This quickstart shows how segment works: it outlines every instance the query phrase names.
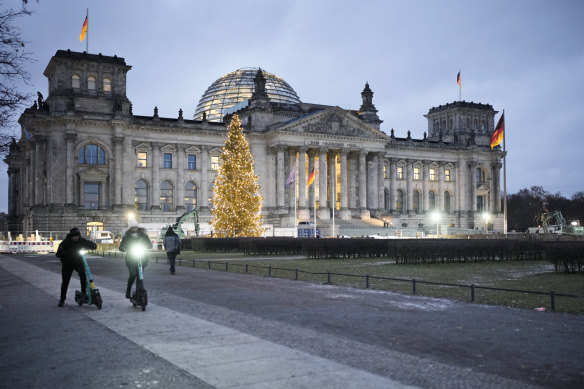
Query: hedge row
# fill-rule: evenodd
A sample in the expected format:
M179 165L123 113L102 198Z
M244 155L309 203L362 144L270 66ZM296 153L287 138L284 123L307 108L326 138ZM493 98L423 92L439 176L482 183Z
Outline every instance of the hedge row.
M304 255L310 258L320 259L337 258L361 258L384 257L392 258L399 264L471 262L523 260L537 260L546 258L554 264L556 271L584 273L584 242L552 242L497 239L466 240L426 239L333 239L291 238L284 237L280 238L195 238L183 241L183 249L191 249L198 252L242 252L248 255Z

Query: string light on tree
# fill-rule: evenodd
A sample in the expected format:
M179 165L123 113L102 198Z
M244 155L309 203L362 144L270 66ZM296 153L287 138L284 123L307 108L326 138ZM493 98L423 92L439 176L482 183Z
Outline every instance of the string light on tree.
M263 199L258 181L258 177L254 171L254 161L249 145L241 127L241 123L238 116L234 115L228 128L229 132L223 148L220 165L214 182L211 213L213 217L211 223L217 234L226 237L248 237L259 236L263 233L261 211Z

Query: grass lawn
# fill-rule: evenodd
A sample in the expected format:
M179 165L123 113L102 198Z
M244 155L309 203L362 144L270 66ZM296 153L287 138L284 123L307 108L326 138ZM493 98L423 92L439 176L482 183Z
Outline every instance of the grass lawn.
M480 287L490 287L548 293L553 290L556 294L584 296L584 274L556 273L548 261L522 261L432 264L398 265L388 258L341 259L305 259L300 256L294 257L271 256L267 257L253 257L238 253L196 253L185 251L180 254L180 265L191 266L194 258L197 268L208 268L211 260L211 269L225 272L227 262L228 271L268 276L270 266L272 277L295 279L297 268L299 280L317 283L327 283L329 271L331 284L365 288L366 282L365 275L369 275L369 287L373 289L388 290L412 295L414 278L416 294L462 301L471 301L471 284L475 285L475 302L533 309L542 307L550 311L551 300L549 295L540 295L517 292L485 290ZM584 297L576 298L555 296L555 310L561 312L584 313ZM432 285L423 282L429 282L462 285L466 287ZM164 253L157 253L159 260L167 261ZM378 279L374 277L392 278L397 280Z

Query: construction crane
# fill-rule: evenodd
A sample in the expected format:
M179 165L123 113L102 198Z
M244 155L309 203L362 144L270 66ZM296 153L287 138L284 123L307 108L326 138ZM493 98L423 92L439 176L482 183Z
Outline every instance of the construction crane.
M560 211L554 211L552 212L548 212L541 215L541 220L544 233L552 232L553 233L562 233L566 226L566 221L562 215ZM550 221L552 221L555 220L555 224L550 224Z

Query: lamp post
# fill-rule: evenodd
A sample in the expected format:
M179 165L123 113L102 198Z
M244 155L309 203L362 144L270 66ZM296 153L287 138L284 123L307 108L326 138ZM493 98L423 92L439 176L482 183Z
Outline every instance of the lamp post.
M483 217L485 220L485 234L488 235L488 228L489 214L485 212L484 214L483 212Z
M436 221L436 237L439 237L439 227L440 213L437 211L432 214L432 218Z

